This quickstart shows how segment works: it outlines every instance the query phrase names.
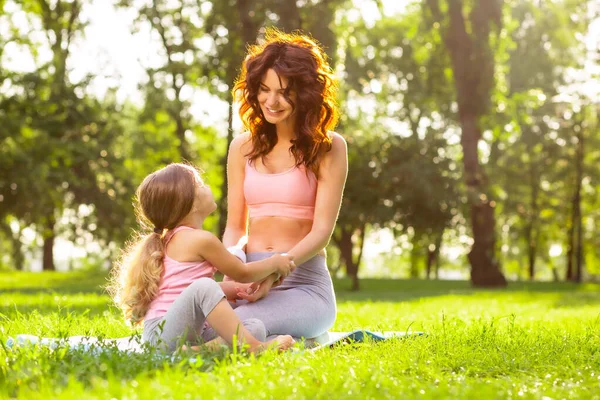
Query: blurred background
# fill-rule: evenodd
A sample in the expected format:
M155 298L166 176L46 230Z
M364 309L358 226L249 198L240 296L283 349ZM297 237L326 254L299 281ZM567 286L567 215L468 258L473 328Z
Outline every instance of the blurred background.
M260 41L265 27L275 26L287 32L299 29L321 42L340 81L339 104L343 114L337 130L349 143L349 174L339 220L327 252L332 274L351 277L353 289L360 288L360 278L470 279L475 286L502 286L516 280L590 281L600 279L600 200L595 192L600 184L600 3L596 0L141 0L0 0L0 270L107 270L136 227L132 204L135 188L147 174L168 163L189 160L203 169L220 207L206 227L221 236L226 216L224 169L228 144L242 129L230 92L249 43Z

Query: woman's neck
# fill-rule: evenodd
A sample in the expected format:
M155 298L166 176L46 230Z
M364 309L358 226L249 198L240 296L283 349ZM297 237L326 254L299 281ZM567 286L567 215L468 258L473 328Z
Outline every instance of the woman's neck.
M276 130L278 141L284 142L285 141L289 142L296 138L296 134L293 121L289 121L289 119L276 124Z

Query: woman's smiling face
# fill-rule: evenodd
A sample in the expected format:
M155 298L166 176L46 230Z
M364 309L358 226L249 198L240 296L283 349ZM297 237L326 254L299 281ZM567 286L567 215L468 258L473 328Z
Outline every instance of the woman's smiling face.
M272 124L277 124L288 120L294 112L292 104L285 98L284 93L289 82L287 78L279 75L272 69L268 69L261 81L258 96L258 101L266 121ZM289 96L293 101L295 97L295 92L290 91Z

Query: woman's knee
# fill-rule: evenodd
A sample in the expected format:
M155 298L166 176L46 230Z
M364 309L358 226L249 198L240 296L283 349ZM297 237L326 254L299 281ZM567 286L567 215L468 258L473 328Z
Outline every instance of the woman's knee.
M260 341L266 341L267 333L265 325L262 321L256 318L248 318L250 319L243 320L242 323L244 326L253 337Z

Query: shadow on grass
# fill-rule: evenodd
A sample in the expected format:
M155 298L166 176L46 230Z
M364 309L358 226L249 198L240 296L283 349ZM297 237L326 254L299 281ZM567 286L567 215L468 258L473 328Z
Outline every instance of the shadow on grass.
M479 288L474 288L469 281L452 281L409 279L364 279L360 281L361 287L359 291L350 291L351 281L347 279L335 279L334 284L338 301L357 301L390 302L413 301L424 298L452 295L468 296L482 293L497 294L525 293L534 296L538 294L563 294L555 306L560 307L577 307L600 304L600 285L593 283L580 284L557 282L510 282L506 288L489 289Z
M600 291L594 292L576 292L568 294L563 295L556 303L556 307L563 308L579 308L587 306L600 305Z
M20 272L0 273L0 293L15 293L17 292L30 294L42 292L73 293L105 293L105 287L107 283L107 273L101 271L81 272L43 272L39 273L25 272Z
M42 315L55 314L65 316L72 313L77 315L81 315L85 314L90 317L101 316L108 312L117 316L120 315L117 309L106 304L90 305L89 304L73 305L69 305L63 306L55 304L36 304L32 305L28 304L16 304L0 307L0 315L6 316L10 319L14 319L22 316L29 315L35 312Z
M587 283L581 284L558 282L510 282L508 287L499 289L487 289L473 288L469 281L453 281L410 279L364 279L360 281L361 289L355 292L350 290L351 284L350 279L333 279L338 301L401 302L448 295L457 295L468 296L481 293L497 294L524 293L535 294L560 293L564 294L557 303L557 307L579 307L592 304L600 304L600 284ZM77 272L61 273L57 272L27 273L20 272L0 273L0 294L19 293L33 295L43 293L52 293L58 295L67 295L76 293L106 295L105 286L107 282L107 272ZM41 312L49 311L54 312L58 307L52 304L18 305L19 311L26 312L36 309ZM71 304L63 308L77 312L96 307L84 304ZM5 313L11 307L1 307L0 312ZM105 306L98 304L98 309L94 313L101 312L100 308Z

